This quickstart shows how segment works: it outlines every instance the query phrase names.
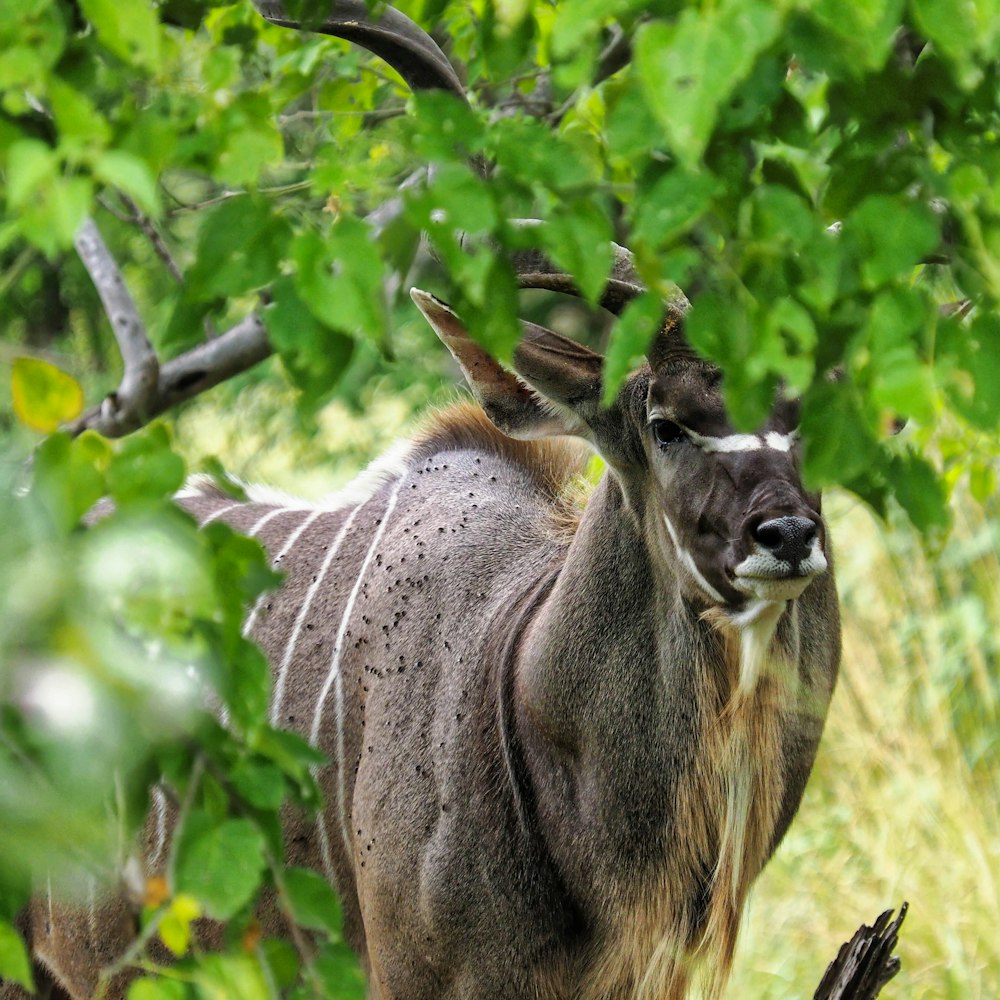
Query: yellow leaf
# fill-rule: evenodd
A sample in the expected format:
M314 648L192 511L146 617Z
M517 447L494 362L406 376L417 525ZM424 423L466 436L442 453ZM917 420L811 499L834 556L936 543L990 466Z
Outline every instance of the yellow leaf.
M190 944L191 936L191 922L201 915L201 909L197 901L192 896L182 893L175 897L161 921L159 928L160 936L166 946L177 956L185 954Z
M82 410L84 401L82 388L76 380L55 366L40 359L22 357L14 359L12 377L12 393L14 410L18 418L30 428L45 433L55 431L60 425L77 417Z

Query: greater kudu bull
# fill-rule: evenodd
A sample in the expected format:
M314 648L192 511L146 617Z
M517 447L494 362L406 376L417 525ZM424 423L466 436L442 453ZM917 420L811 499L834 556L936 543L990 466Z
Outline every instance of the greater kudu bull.
M306 734L333 762L318 775L328 805L315 821L290 821L286 830L290 860L325 872L341 894L348 938L363 960L376 1000L665 1000L685 996L693 969L702 966L712 996L724 987L747 890L783 835L800 801L826 715L840 654L838 609L819 503L800 483L795 403L779 398L767 423L754 434L734 432L722 403L719 372L685 346L682 309L672 308L643 368L628 378L611 407L602 407L602 358L551 331L526 323L511 374L470 339L454 312L425 292L413 299L459 362L478 402L443 412L339 499L311 507L256 494L243 504L201 486L187 490L180 502L203 522L219 518L262 541L287 577L283 588L253 609L246 625L275 665L272 719ZM34 922L34 946L75 1000L89 994L98 962L122 948L124 902L109 900L84 917L40 901ZM438 48L411 27L374 36L352 15L324 25L403 63L412 84L455 86ZM168 805L157 791L147 831L146 873L156 872L169 830ZM605 459L607 470L583 507L576 501L588 444ZM618 307L636 286L624 252L605 300ZM560 285L543 263L521 261L525 284Z

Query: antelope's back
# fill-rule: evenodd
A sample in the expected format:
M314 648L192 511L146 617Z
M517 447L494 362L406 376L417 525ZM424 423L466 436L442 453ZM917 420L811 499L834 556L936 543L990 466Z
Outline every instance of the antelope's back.
M482 828L464 829L460 818L504 781L493 741L482 737L496 728L496 640L536 580L563 552L573 525L573 505L562 496L565 484L584 467L579 448L513 441L498 433L475 406L462 406L438 416L421 436L379 462L346 491L318 505L251 488L251 502L240 502L202 482L185 489L177 501L203 525L218 520L260 541L285 581L250 609L243 630L264 648L273 671L271 723L304 734L330 761L316 773L326 806L316 818L286 809L282 817L288 863L314 868L335 884L342 901L346 935L368 968L366 932L391 923L389 939L414 944L425 936L422 920L413 920L412 891L427 874L422 868L429 850L453 856L464 838L469 857L482 856ZM169 793L157 785L134 858L118 893L94 893L82 903L65 904L43 893L24 917L34 953L74 999L93 996L99 971L117 959L134 939L145 881L164 874L176 815ZM442 935L443 947L459 947L478 933L486 940L497 930L472 923ZM267 933L286 934L281 916L268 906L261 917ZM201 921L199 937L209 948L219 941L219 927ZM509 868L515 859L501 856L499 833L492 863ZM1 1000L23 997L17 986L0 985ZM106 995L123 995L129 977L121 975ZM437 995L438 986L429 977L425 995ZM506 959L498 960L498 977L506 976Z
M495 430L476 406L447 410L347 502L304 509L267 501L237 506L222 496L192 497L184 502L200 520L219 518L261 541L287 579L250 612L247 629L269 656L275 674L271 721L304 734L331 762L317 774L326 805L319 817L285 816L288 862L313 867L336 884L343 905L347 938L364 959L378 995L450 997L432 970L457 966L455 955L477 954L481 965L495 962L496 996L520 996L533 987L527 981L508 993L519 953L555 931L538 924L539 911L564 920L558 886L547 883L527 855L514 804L503 793L511 785L499 733L506 647L531 612L532 596L559 565L575 525L574 504L566 489L590 453L582 446L513 440ZM511 892L488 907L478 905L484 883L509 885ZM495 942L506 935L510 954L498 954ZM400 957L426 954L424 967ZM523 937L508 934L511 926L524 926ZM467 859L467 870L456 870L456 859Z

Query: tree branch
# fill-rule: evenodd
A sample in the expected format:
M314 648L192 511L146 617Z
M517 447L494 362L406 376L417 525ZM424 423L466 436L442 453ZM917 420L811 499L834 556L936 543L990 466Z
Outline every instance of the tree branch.
M274 351L267 339L266 329L259 315L255 312L221 335L164 364L159 370L159 377L156 384L144 400L141 411L124 409L119 404L118 393L111 393L102 403L83 414L69 429L74 436L89 428L109 437L119 437L131 432L167 410L244 371L268 357Z
M97 290L110 321L124 364L122 379L118 389L108 397L117 412L137 427L144 423L146 403L158 385L159 362L147 336L145 327L116 262L109 251L94 220L88 217L80 227L74 240L75 247Z

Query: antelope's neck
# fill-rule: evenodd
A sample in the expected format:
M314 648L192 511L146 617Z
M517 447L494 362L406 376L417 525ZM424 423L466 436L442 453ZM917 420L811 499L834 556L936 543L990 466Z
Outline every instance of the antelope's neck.
M771 849L782 799L780 728L784 681L795 666L758 664L753 689L743 692L739 683L743 644L738 629L709 620L683 600L677 580L647 545L639 518L630 511L618 483L607 476L596 490L554 586L525 635L517 668L519 731L533 779L540 826L567 881L613 945L587 959L595 996L681 997L695 952L728 966L745 895ZM778 654L771 627L761 637L764 661Z

